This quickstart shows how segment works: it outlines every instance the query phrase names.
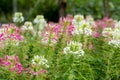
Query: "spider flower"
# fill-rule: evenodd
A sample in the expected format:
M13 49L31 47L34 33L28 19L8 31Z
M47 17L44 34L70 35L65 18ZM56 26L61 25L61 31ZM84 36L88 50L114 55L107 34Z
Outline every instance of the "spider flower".
M64 49L64 54L74 54L79 56L83 56L84 54L84 50L82 48L82 44L78 42L74 41L70 41Z
M13 22L18 23L20 23L24 21L24 18L22 13L21 12L17 12L14 14L13 21Z

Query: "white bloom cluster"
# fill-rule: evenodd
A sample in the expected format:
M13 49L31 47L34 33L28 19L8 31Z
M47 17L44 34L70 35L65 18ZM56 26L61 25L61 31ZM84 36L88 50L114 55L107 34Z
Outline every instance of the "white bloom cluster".
M113 34L113 39L118 40L120 40L120 21L119 21L115 23L115 30L114 28L113 33L112 36Z
M82 44L78 42L72 41L70 41L64 49L64 52L62 53L67 54L75 54L79 56L83 56L84 54L84 50L82 48Z
M81 34L86 34L84 35L88 36L92 35L92 30L91 21L90 23L88 19L88 21L84 19L83 15L75 15L73 20L73 24L75 28L75 29L73 33L78 35Z
M120 40L111 40L107 43L110 45L113 45L115 47L120 47Z
M37 65L44 66L48 68L49 68L49 64L48 66L47 62L48 64L48 60L43 57L45 56L39 56L38 55L34 56L34 58L32 60L32 64Z
M102 32L102 36L106 37L111 36L113 32L112 28L108 27L110 28L104 28Z
M20 23L24 21L24 18L22 13L21 12L17 12L14 14L13 21L13 22L18 23Z
M87 36L92 35L92 29L86 28L84 28L84 32Z
M110 39L108 43L109 45L113 45L115 47L120 47L120 21L116 21L115 26L115 28L114 29L110 28L105 28L102 33L104 37L108 37L109 35L111 37L111 41Z
M36 17L33 22L37 25L38 29L41 30L45 27L47 26L47 24L46 20L45 20L43 15L40 15L36 16Z
M80 15L75 15L74 18L75 22L76 22L77 19L77 22L79 22L83 20L84 20L84 16L79 14Z
M115 26L115 28L120 29L120 21L116 21Z
M26 21L22 27L23 30L33 30L33 27L32 22L28 21L27 22Z
M120 29L117 29L117 28L113 30L112 37L114 40L120 40Z
M95 25L95 22L92 16L91 15L87 15L89 16L86 16L86 21L88 21L91 25Z

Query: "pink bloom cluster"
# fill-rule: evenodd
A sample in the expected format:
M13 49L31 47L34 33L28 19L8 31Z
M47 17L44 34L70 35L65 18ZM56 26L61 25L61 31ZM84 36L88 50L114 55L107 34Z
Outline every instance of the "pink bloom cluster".
M46 74L46 70L44 69L38 70L36 71L29 67L30 68L27 68L25 69L25 73L28 74L37 75L35 76L42 74Z
M46 70L44 69L39 68L41 69L39 70L34 70L32 67L36 68L35 69L39 66L32 65L31 67L27 68L23 68L23 67L18 58L18 56L13 55L11 56L7 55L2 58L0 58L0 67L4 67L3 68L8 70L12 72L16 72L18 74L22 74L20 73L25 72L27 74L37 75L42 74L46 74Z
M96 20L94 27L94 31L93 35L94 37L98 37L102 34L100 33L104 28L109 27L114 28L115 26L115 21L111 18L106 17L101 20Z
M0 43L4 45L5 45L6 41L13 41L14 42L15 41L19 43L22 39L23 41L23 36L21 36L19 28L18 28L13 24L6 24L1 27L3 28L0 28L0 32L1 30L0 35ZM1 46L0 44L0 47L4 47L5 46Z
M0 66L4 67L11 71L12 72L17 72L19 75L23 70L22 64L19 62L18 56L13 56L15 55L9 56L7 55L2 58L0 58Z
M45 44L49 43L49 42L53 44L57 42L61 34L63 34L67 36L68 38L69 36L68 40L69 40L73 33L74 27L72 23L73 17L69 16L65 17L67 18L60 18L59 22L58 23L54 23L50 22L46 28L46 29L42 34L42 43L46 43Z
M96 23L97 27L101 27L103 29L107 27L109 27L114 28L115 24L115 21L111 18L106 17L101 20L97 20Z

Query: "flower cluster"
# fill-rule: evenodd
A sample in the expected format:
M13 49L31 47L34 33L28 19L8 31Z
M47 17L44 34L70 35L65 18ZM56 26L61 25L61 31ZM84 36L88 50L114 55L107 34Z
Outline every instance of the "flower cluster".
M96 22L96 26L99 27L100 30L100 28L103 29L107 27L109 27L114 28L115 24L115 22L112 18L108 18L106 17L101 20L97 20Z
M19 42L23 40L23 36L21 36L19 29L20 28L18 28L13 24L6 24L8 25L3 25L3 28L0 29L0 43L4 44L5 45L11 44L12 45L19 45ZM0 45L2 48L3 46Z
M28 21L27 20L21 28L21 32L23 33L27 33L29 32L34 35L35 35L36 32L35 32L32 22Z
M120 21L118 21L117 23L116 21L115 28L113 31L113 39L120 40Z
M17 12L14 14L13 21L13 22L18 23L20 23L24 21L24 18L22 13L21 12Z
M36 29L41 30L42 30L47 26L46 19L45 21L44 16L40 15L36 16L36 17L33 22L34 23L36 24Z
M15 72L19 74L23 71L23 69L22 65L19 61L18 56L13 55L11 56L5 55L7 56L5 56L2 58L0 58L0 66L5 68L6 69L12 71L10 72Z
M79 56L83 56L84 54L84 50L82 48L82 44L78 42L74 41L70 41L64 49L64 54L74 54Z
M47 71L43 68L49 68L48 62L49 61L45 59L44 56L40 56L36 55L36 57L35 55L33 59L32 59L30 67L26 69L26 73L28 73L34 75L45 74L46 72Z
M111 28L113 29L115 27L115 21L112 19L111 18L107 18L107 17L104 18L102 20L96 20L96 21L94 21L95 24L93 25L93 30L94 30L93 35L94 37L100 37L101 35L105 37L109 35L110 37L111 33L108 33L108 31L111 31ZM102 31L103 31L103 32ZM101 33L102 32L102 33Z
M32 22L28 21L26 21L22 27L22 30L33 30L33 27Z
M43 32L42 37L42 43L47 44L48 43L52 45L56 43L62 34L64 39L65 38L69 40L70 40L71 37L73 33L74 27L72 24L72 19L69 17L65 17L67 18L60 18L60 19L59 23L49 23L47 27L46 28L45 32Z
M38 65L42 66L43 65L48 68L50 66L46 63L48 63L48 60L45 59L44 56L39 56L38 55L34 56L34 58L32 60L32 64L34 65Z
M120 40L111 40L107 43L110 45L112 45L117 48L118 47L120 47Z
M94 19L93 21L92 17L90 17L86 18L85 20L83 15L75 15L73 21L74 29L75 27L74 34L80 35L78 34L85 34L87 36L91 36L93 31L92 30L92 24L94 23Z
M102 36L104 36L106 40L106 42L107 40L109 45L113 45L115 47L119 47L120 45L120 21L116 21L115 25L113 26L115 27L104 27L102 32Z
M45 74L46 72L47 71L43 68L49 68L48 61L43 57L45 56L37 56L39 55L34 56L34 57L31 62L31 65L27 68L23 68L23 67L18 58L18 56L12 55L11 56L7 55L2 58L0 58L0 67L4 67L1 69L9 70L7 71L13 72L19 74L23 73L24 71L26 75L27 74L31 74L34 75Z
M53 23L49 23L47 27L46 28L45 32L42 33L42 43L44 44L48 44L48 43L53 45L54 44L57 42L58 38L58 34L56 34L54 28L57 27L58 27L58 25ZM57 31L57 30L56 29L56 31Z
M113 31L112 28L108 27L107 27L105 28L104 28L102 32L102 36L106 37L111 36Z
M112 32L112 37L110 41L109 40L109 44L114 46L115 47L120 47L120 21L118 21L115 23L115 27Z

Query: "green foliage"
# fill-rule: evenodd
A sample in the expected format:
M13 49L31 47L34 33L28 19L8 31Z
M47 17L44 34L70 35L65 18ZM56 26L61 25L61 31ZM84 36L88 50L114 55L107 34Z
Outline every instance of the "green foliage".
M66 0L68 1L67 12L68 13L76 15L74 14L80 14L78 13L86 15L91 15L95 17L95 20L97 18L101 18L103 15L103 7L102 0L85 0L83 1L79 0Z
M45 18L49 21L53 21L57 22L58 20L59 15L58 11L59 13L58 8L58 4L57 0L28 0L30 1L22 0L17 0L17 11L19 12L23 12L24 14L25 17L26 15L26 20L33 20L36 16L37 15L41 14L45 16ZM1 11L0 15L2 16L2 20L1 18L0 20L2 23L11 21L12 20L13 8L13 0L8 0L10 1L5 0L1 0L0 5L0 13ZM54 19L53 17L54 15Z
M0 66L0 79L5 80L119 80L120 76L120 49L119 47L117 48L108 44L109 43L104 41L105 38L100 36L101 37L96 38L92 36L85 36L84 34L80 35L72 35L74 36L70 37L70 40L72 40L83 43L83 45L85 45L86 47L83 46L83 51L84 49L85 53L83 56L80 56L72 54L63 54L63 50L64 48L67 44L68 33L64 33L69 23L68 24L67 19L65 23L64 21L63 29L63 33L60 33L59 37L58 35L58 42L55 44L51 45L52 41L50 39L51 39L51 35L50 34L48 41L49 39L48 44L45 44L41 42L42 37L37 35L38 36L32 36L35 34L32 34L29 30L24 33L23 35L25 38L26 39L17 46L11 44L13 43L8 43L8 45L3 48L5 49L0 48L0 59L6 55L17 55L19 58L20 62L24 68L28 68L32 62L33 57L36 55L43 55L47 59L49 64L49 68L46 69L47 71L45 75L40 74L39 76L30 74L26 74L25 70L20 74L16 74L16 72L12 72L5 67L1 66L1 63ZM93 47L91 50L88 46L90 41L93 45ZM73 3L77 4L76 6L78 7L78 4L77 2L78 1L82 3L81 4L85 3L79 0L76 0L76 2L73 2ZM24 1L20 1L21 5L25 4L24 3ZM36 12L35 12L30 15L37 14L37 12ZM45 2L41 0L42 5ZM86 0L86 4L88 4L88 2L90 1ZM91 4L93 4L94 0L92 0ZM48 4L53 4L48 1ZM11 30L10 30L11 33L15 32ZM97 14L94 16L98 17ZM47 8L49 7L51 6L47 6ZM37 9L36 7L33 8ZM85 14L88 15L89 13ZM70 0L73 1L75 1L74 0ZM53 5L56 6L56 4ZM84 5L80 5L83 6L85 6ZM84 7L83 11L85 9ZM85 41L86 44L84 44ZM27 6L26 9L28 8ZM82 6L81 9L83 8Z
M57 22L59 17L59 9L58 0L28 0L30 1L22 0L17 0L17 7L18 11L23 12L24 14L25 17L26 15L26 20L32 20L36 15L40 14L44 15L47 20L49 21L53 21ZM96 19L98 19L104 17L103 0L67 0L67 4L66 11L67 14L74 14L72 15L78 14L91 15ZM10 1L5 0L1 0L0 5L0 13L1 11L0 15L2 16L0 20L2 22L6 22L11 21L12 17L11 18L13 11L13 0L8 0ZM120 6L120 1L118 0L107 0L109 1L108 4L109 4L108 7L109 12L110 16L111 17L115 19L119 19L118 15L119 17L120 15L119 16ZM7 7L4 7L5 6Z
M67 7L66 11L68 15L70 13L71 14L75 14L73 15L78 14L84 14L86 16L87 15L91 15L96 19L98 19L104 17L104 13L103 0L67 0ZM119 16L120 16L119 13L120 8L119 4L120 6L120 1L118 0L108 0L108 5L109 3L108 8L110 16L111 17L115 19L119 19L118 15Z

